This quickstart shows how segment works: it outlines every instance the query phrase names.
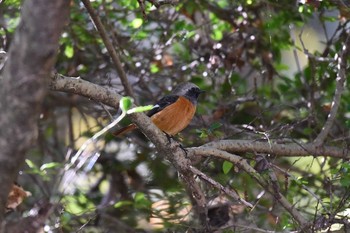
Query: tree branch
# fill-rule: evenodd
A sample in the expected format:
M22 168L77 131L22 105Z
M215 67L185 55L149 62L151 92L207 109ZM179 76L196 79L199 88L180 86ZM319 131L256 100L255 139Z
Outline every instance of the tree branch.
M80 95L104 104L114 108L119 108L119 102L122 96L117 93L113 90L109 88L98 85L82 79L79 77L67 77L60 74L55 73L50 76L50 81L49 86L50 90L59 91Z
M70 0L57 1L35 0L28 0L23 3L21 14L21 20L18 26L10 47L7 60L3 69L0 79L0 107L1 111L0 120L1 129L0 134L0 146L1 150L0 155L0 185L2 189L0 196L0 225L3 219L3 213L9 190L16 178L19 168L24 161L25 156L27 152L33 145L37 138L37 123L41 110L41 106L47 91L48 76L54 64L58 46L58 42L62 31L68 18Z
M305 144L301 143L294 143L280 144L272 142L265 141L239 140L219 140L221 141L211 142L201 146L200 148L205 147L210 147L234 153L247 152L265 153L272 154L278 156L292 157L297 156L303 157L304 156L327 156L336 158L340 158L349 159L350 157L348 148L342 148L327 146L318 146L312 143ZM197 148L193 148L194 150Z
M221 141L211 142L203 145L200 147L211 147L222 150L235 153L246 152L266 153L273 154L277 156L284 156L288 157L301 156L327 156L337 158L342 158L346 159L350 158L349 152L349 148L341 148L330 146L318 146L312 143L305 144L301 143L290 143L284 144L265 141L241 140L219 140ZM81 95L112 107L118 107L121 96L112 90L84 80L79 78L67 77L59 74L51 75L50 89L56 91L61 91ZM151 125L150 128L153 124L149 123L147 116L143 117L144 114L135 114L130 118L136 118L145 124L147 129L147 124ZM168 141L165 136L163 143L167 144ZM164 135L160 132L161 137ZM152 133L152 129L148 129ZM156 140L157 136L152 140Z
M206 199L204 194L190 170L191 162L185 155L183 149L181 149L179 143L175 142L169 144L169 140L162 131L153 124L149 117L142 113L137 113L129 115L130 119L137 124L140 129L156 147L160 155L164 157L172 163L181 176L188 189L192 191L192 197L196 202L197 211L201 219L206 222ZM51 90L62 91L69 92L67 93L81 94L86 97L90 98L108 105L114 107L118 106L121 96L115 93L110 90L84 80L80 79L66 77L61 75L56 74L51 76L51 82L50 86Z
M175 5L179 3L179 1L177 0L161 0L163 1L155 0L145 0L147 1L154 5L157 8L159 8L164 5Z
M338 66L337 64L338 71L336 81L336 88L332 103L330 112L326 121L321 131L313 142L317 145L315 146L321 146L327 137L334 123L340 104L342 94L344 91L345 82L346 78L347 64L347 59L350 52L350 34L348 34L346 39L345 44L343 44L341 53L339 54L338 55Z
M241 198L237 193L230 189L226 187L225 187L218 182L209 177L205 174L196 168L192 166L190 168L192 173L196 175L201 179L205 181L218 189L222 191L229 196L230 196L237 201L241 202L243 204L248 207L253 208L253 205L250 203Z
M251 176L266 190L285 208L298 223L302 229L306 229L308 222L299 212L278 190L274 189L273 184L267 181L253 168L249 165L245 159L239 156L214 148L202 147L203 148L198 148L191 150L195 155L200 156L213 156L224 159L233 163L244 170Z
M129 83L125 72L118 54L109 38L104 26L103 25L99 17L98 16L91 5L90 0L82 0L82 1L88 12L92 20L104 43L109 54L110 55L115 66L120 79L125 89L125 93L129 96L134 97L134 94L132 89Z
M295 143L281 144L265 141L239 140L221 140L223 141L211 142L200 147L188 148L188 154L190 158L194 156L202 155L206 156L211 155L219 157L230 161L240 166L256 180L263 187L276 197L280 203L296 220L302 227L305 227L306 221L302 215L278 192L264 179L243 159L239 156L233 155L224 151L235 152L245 152L268 153L280 156L328 156L338 158L349 158L348 149L344 148L340 149L336 147L323 146L319 147L313 144L302 144ZM185 156L183 151L176 142L169 144L168 140L160 130L152 123L148 117L143 114L138 113L129 116L155 145L160 154L170 161L181 175L187 187L192 191L192 195L195 199L202 215L206 215L206 205L205 196L201 189L196 182L193 175L201 175L198 170L191 166L190 162ZM56 74L51 77L51 82L50 86L51 90L63 91L69 93L80 94L86 97L113 107L118 106L118 102L121 96L108 89L81 79L66 77ZM222 187L204 178L208 182L214 184L221 190ZM226 193L235 198L229 191Z

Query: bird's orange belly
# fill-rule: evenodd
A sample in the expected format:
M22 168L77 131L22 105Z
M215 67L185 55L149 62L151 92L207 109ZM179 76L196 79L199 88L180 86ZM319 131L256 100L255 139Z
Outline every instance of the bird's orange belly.
M192 104L189 100L181 96L176 102L168 106L159 112L153 115L151 119L156 126L160 129L166 133L170 135L174 135L178 133L188 126L194 115L196 110L196 106Z

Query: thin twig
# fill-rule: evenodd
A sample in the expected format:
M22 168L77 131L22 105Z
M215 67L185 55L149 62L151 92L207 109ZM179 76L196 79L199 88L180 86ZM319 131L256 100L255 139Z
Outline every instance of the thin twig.
M110 55L116 68L118 74L124 87L126 95L133 97L134 97L134 94L132 89L128 81L127 77L120 59L118 54L113 45L100 19L96 13L91 5L90 0L82 0L82 1L88 12L90 16L106 47L106 48Z
M246 160L239 156L220 150L213 148L200 148L196 148L196 149L192 151L195 155L206 156L213 156L224 159L231 162L235 164L241 168L256 180L258 184L275 197L276 201L278 201L290 214L299 224L302 229L306 229L308 222L290 202L279 192L274 189L271 184L260 175L255 169L250 166Z
M323 202L310 188L303 184L300 184L300 186L316 199L318 203L320 203L325 212L329 213L329 209L325 206ZM279 171L287 176L292 178L293 180L297 180L297 178L295 176L281 168L276 165L273 164L272 166Z
M191 165L190 169L192 173L196 175L201 179L205 181L215 187L222 191L233 198L237 201L238 201L250 208L253 208L253 205L250 203L241 198L237 193L230 189L226 187L225 187L218 182L213 179L202 172L196 168L192 166Z

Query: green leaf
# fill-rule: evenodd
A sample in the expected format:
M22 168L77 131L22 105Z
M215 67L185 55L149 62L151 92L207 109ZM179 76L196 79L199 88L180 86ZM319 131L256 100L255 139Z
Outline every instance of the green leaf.
M48 169L51 169L61 166L61 163L54 162L50 162L50 163L43 164L40 168L41 171Z
M141 18L135 18L130 24L132 27L136 29L142 26L143 22L143 19Z
M31 160L27 159L25 161L27 165L30 169L25 172L28 174L35 174L41 176L45 179L46 172L41 171Z
M340 182L341 186L346 187L346 188L350 186L350 177L348 176L344 176L346 177L342 177L340 180Z
M155 73L159 72L159 66L158 68L157 64L153 63L150 65L150 71L151 73Z
M206 129L196 129L196 133L200 135L198 136L201 138L208 138L208 133Z
M120 208L126 206L130 206L134 203L131 201L126 200L124 201L120 201L115 204L114 203L114 208Z
M64 52L65 56L68 58L72 58L74 55L74 50L72 45L66 45Z
M211 38L214 40L219 41L223 38L223 34L221 30L217 29L216 30L215 29L211 35Z
M131 40L142 40L148 38L149 34L146 32L142 30L140 30L136 32L131 38Z
M124 112L126 112L132 107L133 101L131 97L122 97L119 104L120 104L120 109Z
M135 195L134 199L135 203L135 208L142 209L149 209L151 208L151 204L152 204L150 200L148 199L144 193L138 192Z
M37 169L37 167L31 160L27 159L25 161L28 167L32 169Z
M144 193L138 192L136 193L134 198L135 202L144 200L146 198Z
M234 164L228 161L224 161L222 168L224 173L224 174L228 174L231 169L232 169L233 165Z
M127 114L136 113L143 112L151 110L154 106L152 105L149 105L145 106L141 106L130 109L127 111Z
M344 169L346 169L347 172L350 168L350 163L344 163L340 166Z

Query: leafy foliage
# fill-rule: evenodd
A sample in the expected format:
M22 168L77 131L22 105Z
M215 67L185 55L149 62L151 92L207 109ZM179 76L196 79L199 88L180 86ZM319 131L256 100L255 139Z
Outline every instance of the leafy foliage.
M167 1L174 4L155 5L162 1L97 1L91 3L107 29L115 47L121 55L124 68L135 91L135 102L142 106L152 104L177 84L184 81L192 81L207 92L200 98L196 117L188 128L176 138L185 146L195 146L223 139L246 139L257 141L285 143L290 142L304 143L313 142L323 127L331 109L339 72L338 57L349 36L349 15L337 1L308 1L304 4L286 1L231 1L227 0ZM184 232L189 229L203 229L194 211L195 206L173 167L159 156L144 136L136 132L123 139L108 135L86 154L85 170L67 169L68 160L81 145L84 137L89 136L108 123L117 111L80 97L61 93L49 93L40 122L39 140L35 149L29 154L19 180L33 195L23 208L27 211L40 200L56 196L61 198L62 210L47 222L50 231L74 232L81 228L98 232L128 232L137 229L155 231ZM290 157L250 152L239 153L265 180L273 180L281 193L318 229L329 229L334 222L349 227L348 208L350 179L348 171L350 167L347 159L324 156ZM250 210L226 196L219 190L204 182L200 183L208 199L208 211L212 229L221 228L222 232L237 232L255 229L286 231L296 230L299 226L290 215L255 179L233 163L215 158L205 158L196 167L219 183L234 190L247 201L254 204L254 209ZM59 73L69 76L78 76L123 94L123 88L105 47L82 4L75 0L72 4L70 22L61 38L56 68ZM350 109L349 75L347 80L335 121L325 144L345 149L349 149ZM0 1L0 50L8 50L19 20L20 1ZM128 97L122 101L121 111L128 111L133 103ZM146 111L149 107L134 109L138 112ZM323 225L325 215L330 216L327 224ZM226 212L230 220L223 221ZM67 177L67 186L61 186ZM73 170L74 175L66 176Z

